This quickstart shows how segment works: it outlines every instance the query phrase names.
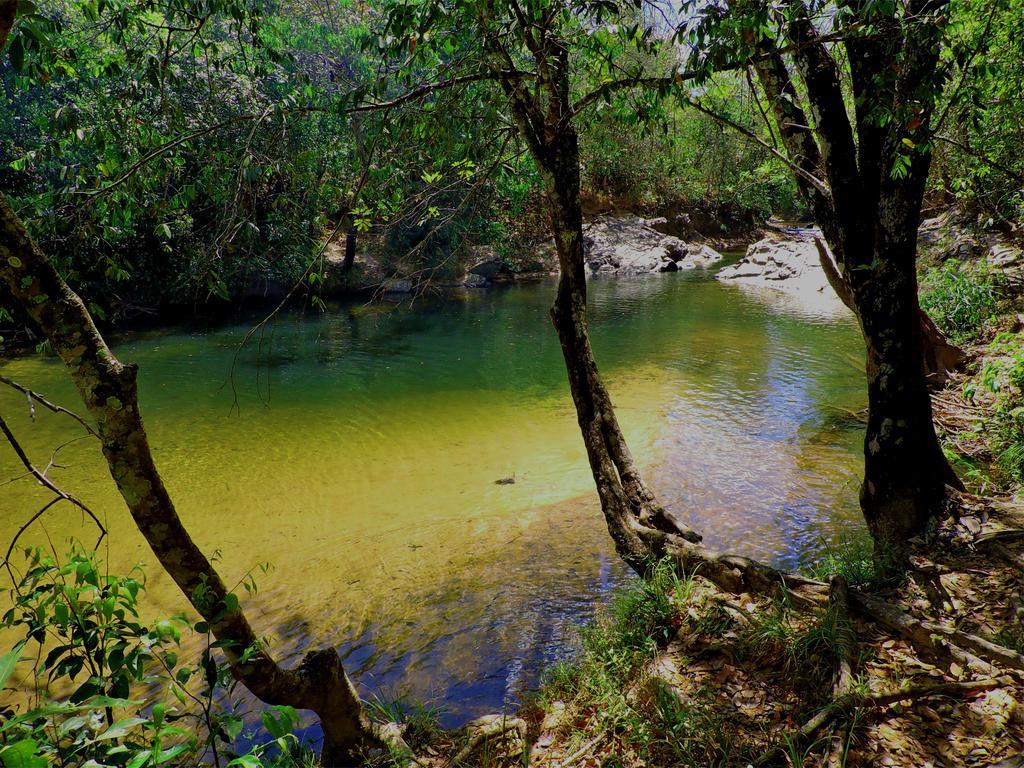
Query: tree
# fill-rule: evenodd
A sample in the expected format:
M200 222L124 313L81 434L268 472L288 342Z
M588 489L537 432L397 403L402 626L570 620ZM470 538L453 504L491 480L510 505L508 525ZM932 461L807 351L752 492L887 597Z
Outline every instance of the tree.
M228 659L234 676L264 702L314 711L319 718L325 735L321 761L326 766L357 764L366 748L401 742L392 733L371 724L335 650L309 651L296 669L285 669L274 660L243 612L237 596L230 592L208 558L199 550L182 523L152 456L138 403L135 365L122 363L107 346L83 301L65 282L33 240L7 198L0 193L0 283L48 341L65 364L93 421L112 477L137 526L160 563L211 630ZM17 13L17 2L0 5L0 49L7 41ZM204 26L207 19L181 7L183 18L176 23ZM163 17L168 29L189 33L189 28L174 26L177 20ZM155 17L149 16L146 23L153 26Z
M777 571L743 557L716 555L701 546L701 536L671 517L645 483L618 424L610 394L603 382L588 337L587 301L580 193L580 155L576 123L588 108L628 88L650 88L658 99L669 94L681 78L674 54L641 23L642 15L635 6L625 10L609 2L566 4L556 0L461 0L449 5L400 1L387 5L381 39L396 63L388 87L398 82L421 100L468 84L497 83L507 103L507 113L539 171L548 206L550 226L561 268L551 318L559 337L579 425L609 532L621 557L642 575L661 557L671 556L687 573L699 568L702 575L730 591L774 592L782 582ZM806 586L808 582L792 576L790 587Z
M795 0L773 5L739 0L727 6L702 9L692 35L709 61L724 56L750 59L765 93L792 169L831 250L861 326L866 344L869 411L865 437L865 475L861 490L861 508L876 544L876 560L884 567L900 564L910 537L924 532L944 505L947 482L956 483L935 433L923 365L925 338L915 270L917 232L934 142L929 125L943 87L946 69L939 67L949 0L914 0L904 3L845 0L834 7Z

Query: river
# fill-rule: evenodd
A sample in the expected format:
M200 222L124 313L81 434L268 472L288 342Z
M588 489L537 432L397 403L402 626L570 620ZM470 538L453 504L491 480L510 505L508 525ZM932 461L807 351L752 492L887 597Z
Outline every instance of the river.
M171 330L134 335L116 344L117 354L140 365L140 400L156 458L185 523L231 584L262 562L272 570L257 573L259 593L242 599L258 631L273 638L275 653L287 657L312 644L338 647L364 694L413 697L443 706L448 724L515 704L546 665L573 652L577 626L589 619L608 591L629 577L610 546L577 429L558 344L547 315L554 283L539 282L395 305L331 305L326 312L284 314L232 362L248 323L197 331ZM795 308L780 295L744 291L699 272L594 281L591 285L592 340L632 449L663 502L700 531L711 545L795 567L860 526L856 500L862 436L845 415L864 406L863 347L853 318ZM123 507L93 441L79 440L62 448L50 476L102 514L111 532L101 552L115 571L143 562L148 576L147 614L181 611L185 602L156 566ZM81 433L70 420L39 409L31 422L24 397L3 388L0 408L33 459L44 466L52 449ZM38 354L3 362L0 372L70 407L81 409L61 364ZM91 543L95 534L71 508L57 508L26 534L26 542L66 548L72 536ZM0 528L5 542L46 496L31 480L0 485ZM22 474L12 450L0 446L0 482Z

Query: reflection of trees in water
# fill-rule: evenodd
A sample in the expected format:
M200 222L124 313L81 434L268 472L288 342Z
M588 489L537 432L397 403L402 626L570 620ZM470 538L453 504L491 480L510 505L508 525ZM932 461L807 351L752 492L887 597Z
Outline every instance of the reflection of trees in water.
M733 293L727 297L734 303L711 324L704 324L707 317L688 315L695 332L682 334L681 383L678 399L668 407L670 428L663 442L665 461L658 475L659 494L674 511L707 536L709 544L790 567L839 527L857 518L856 493L857 439L848 432L825 432L822 426L835 418L835 403L856 407L864 398L859 386L861 373L842 361L851 344L858 345L855 328L842 324L808 324L804 319L770 311L765 304L741 300ZM688 365L687 353L704 356L699 369Z

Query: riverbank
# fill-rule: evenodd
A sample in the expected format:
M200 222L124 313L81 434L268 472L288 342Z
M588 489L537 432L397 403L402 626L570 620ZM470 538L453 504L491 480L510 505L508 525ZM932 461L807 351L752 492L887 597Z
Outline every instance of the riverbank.
M1019 538L999 538L1000 531L1016 531L1024 522L1018 509L963 514L958 522L944 521L927 544L920 547L906 584L878 591L863 549L838 550L817 572L821 577L845 577L854 597L808 610L777 599L721 593L697 574L681 579L666 568L618 595L601 619L583 632L583 653L577 661L552 669L533 703L505 723L504 737L467 751L473 728L423 741L424 764L473 766L523 765L548 766L646 765L717 766L777 765L894 766L1015 766L1024 746L1024 637L1015 605L991 600L992 595L1021 595L1022 546ZM860 587L895 609L888 627L863 608ZM994 662L988 641L998 644L1000 661ZM427 731L420 719L416 736Z
M231 299L211 294L188 305L169 303L157 307L123 306L114 314L97 313L97 321L108 335L144 332L184 323L200 329L253 316L254 324L282 308L324 307L324 303L357 301L387 305L435 297L467 298L484 289L546 280L558 275L558 260L551 237L539 237L526 255L502 255L497 246L466 246L434 267L424 267L415 248L399 255L381 234L363 236L353 262L345 263L345 237L328 242L319 257L309 263L302 277L292 282L253 273ZM713 239L699 234L683 213L673 218L647 218L625 213L594 214L584 224L584 244L589 277L625 277L709 268L723 259L714 246L745 241L751 229L744 226L732 240L725 234ZM31 352L38 342L28 324L0 313L0 353L11 355Z

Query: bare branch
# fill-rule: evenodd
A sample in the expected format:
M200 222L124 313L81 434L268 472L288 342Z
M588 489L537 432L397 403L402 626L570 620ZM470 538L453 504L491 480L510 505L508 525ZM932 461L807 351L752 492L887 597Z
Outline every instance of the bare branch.
M54 494L54 498L28 520L17 532L11 541L4 557L3 565L9 568L9 559L19 538L28 527L59 501L67 501L79 509L92 520L100 531L96 546L100 543L107 533L106 529L95 513L76 497L62 490L48 478L45 471L41 471L34 466L4 419L0 415L0 430L29 474L33 476L38 482Z
M76 421L92 436L98 438L99 436L92 426L80 416L69 410L48 400L36 392L7 377L0 375L0 383L4 384L24 394L28 397L30 405L34 401L51 411L55 413L67 415Z

